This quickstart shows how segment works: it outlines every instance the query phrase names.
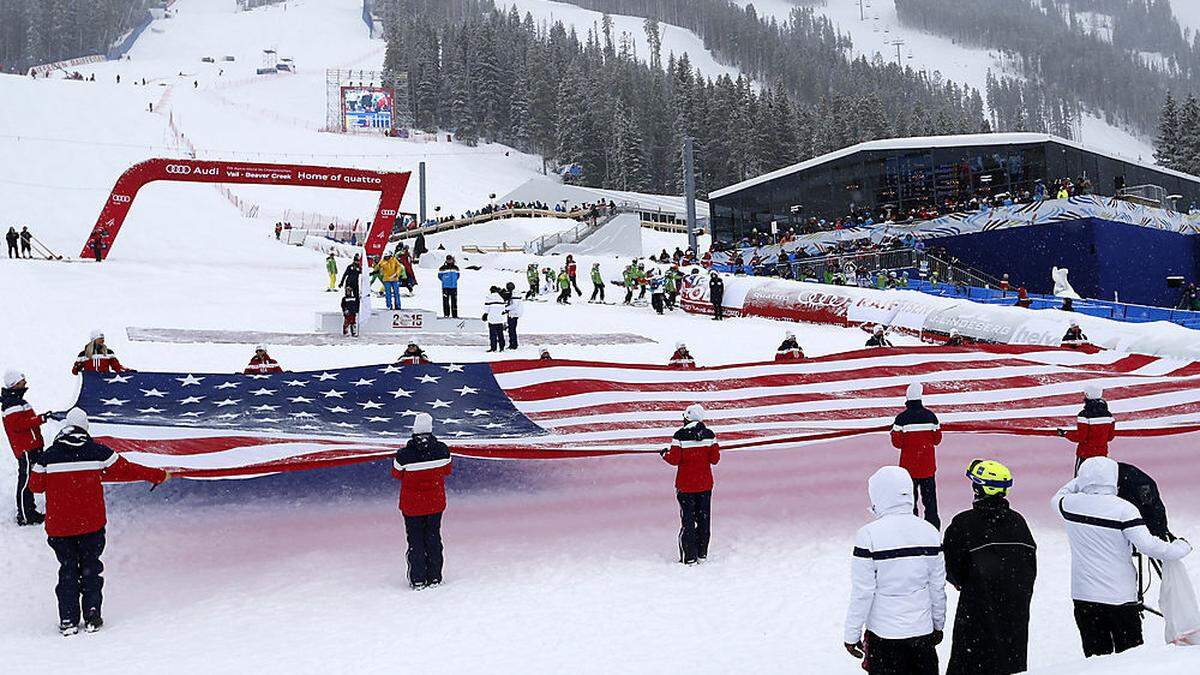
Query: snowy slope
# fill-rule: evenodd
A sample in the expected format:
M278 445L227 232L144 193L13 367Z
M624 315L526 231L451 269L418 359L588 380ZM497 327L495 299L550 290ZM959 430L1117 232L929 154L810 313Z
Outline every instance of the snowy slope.
M1193 33L1200 31L1200 3L1195 2L1195 0L1169 0L1173 11L1181 26L1186 29L1190 29Z
M972 46L901 24L892 0L873 0L865 5L865 18L860 18L859 0L826 0L824 4L814 4L813 9L831 19L837 28L852 38L855 53L872 57L877 54L894 63L897 57L895 42L901 41L900 60L905 66L931 73L941 73L942 78L975 87L984 95L987 73L1017 75L1016 69L997 51ZM1149 141L1106 123L1101 117L1085 112L1080 141L1102 146L1111 152L1134 159L1152 160L1153 149ZM788 0L738 0L743 6L752 4L760 15L772 16L784 21L796 5ZM1175 0L1182 5L1193 0Z
M573 26L581 40L585 39L588 31L593 30L600 35L602 14L565 3L548 0L497 0L496 5L504 7L515 6L523 17L527 13L532 14L536 22L550 24L561 22L569 28ZM664 65L672 53L678 57L686 52L694 67L711 79L726 74L736 78L740 72L737 68L724 65L710 52L706 49L701 38L692 32L674 25L660 24L660 33L662 45L661 54ZM619 46L622 33L630 36L636 54L642 61L649 61L650 53L641 17L615 14L611 16L613 23L613 39Z

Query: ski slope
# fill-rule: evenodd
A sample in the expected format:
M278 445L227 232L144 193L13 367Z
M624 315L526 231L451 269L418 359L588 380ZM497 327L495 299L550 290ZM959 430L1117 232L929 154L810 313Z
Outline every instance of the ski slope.
M942 79L969 85L985 96L987 71L991 70L996 75L1019 76L1016 65L1008 62L1000 52L968 45L902 24L891 0L871 0L865 3L861 15L859 0L825 0L812 6L814 11L829 18L838 29L851 37L855 54L863 54L869 59L878 53L885 61L897 61L896 41L900 41L900 62L906 67L927 71L932 76L939 72ZM1100 116L1086 110L1081 123L1081 138L1076 140L1101 147L1116 154L1136 160L1153 161L1153 148L1148 139L1141 138L1124 129L1109 124ZM738 0L742 6L753 5L759 14L785 21L796 5L788 0ZM1182 5L1192 0L1174 0Z
M728 453L717 468L712 556L705 565L686 569L674 562L678 516L670 468L653 455L546 462L456 461L445 524L446 585L420 594L406 589L403 527L386 463L241 481L172 481L150 494L144 485L110 487L104 631L63 640L54 629L55 562L41 530L17 528L6 510L0 520L0 672L265 672L694 672L861 673L840 645L853 531L867 519L866 475L896 457L884 433L787 452ZM168 126L174 122L204 154L390 166L429 161L431 204L458 213L523 184L537 169L537 159L489 146L425 145L317 133L324 93L303 80L308 70L378 56L358 21L358 0L291 0L283 7L233 14L230 3L180 0L174 24L144 34L128 62L94 65L95 84L0 76L0 225L27 223L48 245L76 254L118 174L141 158L182 152ZM100 328L125 364L144 370L233 372L241 370L255 345L135 342L124 335L127 327L305 332L317 311L334 311L321 253L275 243L266 224L249 221L209 186L156 184L144 188L107 263L0 260L0 368L20 368L31 382L30 401L38 412L67 408L79 387L68 366L92 329ZM967 507L970 493L958 469L981 452L1010 461L1018 477L1013 503L1029 517L1041 549L1031 629L1030 664L1058 675L1091 672L1195 673L1200 653L1160 647L1161 622L1146 620L1147 648L1082 665L1065 588L1069 574L1065 538L1047 497L1071 475L1071 447L1062 440L950 436L940 449L940 496L946 516ZM684 340L702 365L769 359L787 329L811 356L855 349L867 338L857 329L746 319L715 323L705 317L575 301L569 306L529 301L520 325L523 333L637 333L653 340L639 345L552 347L555 357L660 363ZM1194 440L1154 439L1117 450L1159 477L1179 533L1194 539L1200 500L1193 492ZM563 257L465 253L459 299L464 316L479 312L488 287L511 282L523 288L525 264L560 267ZM334 346L266 346L290 371L391 362L399 350L362 340ZM231 68L222 74L202 70L198 56L229 51L251 60L267 41L297 60L300 75L257 80ZM331 213L353 213L357 202L334 191L296 189L244 194ZM411 306L436 308L441 298L432 269L421 267ZM483 348L425 346L435 362L483 361ZM626 260L608 253L579 256L581 270L598 261L606 278L617 279ZM680 235L642 232L645 252L683 244ZM0 460L0 484L12 485L16 466ZM527 342L508 358L532 358L538 345ZM1187 560L1195 579L1200 559Z
M546 0L497 0L496 5L504 7L515 6L522 16L529 12L537 23L548 25L559 22L575 30L581 40L585 40L588 31L593 31L602 38L602 13L582 8L571 4ZM715 79L726 74L736 79L740 73L739 69L722 64L713 53L706 49L702 39L694 33L678 26L661 23L660 30L662 63L667 64L669 55L674 54L677 58L686 52L693 66L707 77ZM647 63L650 59L650 51L644 28L644 18L612 13L614 43L620 46L623 35L628 37L638 58Z

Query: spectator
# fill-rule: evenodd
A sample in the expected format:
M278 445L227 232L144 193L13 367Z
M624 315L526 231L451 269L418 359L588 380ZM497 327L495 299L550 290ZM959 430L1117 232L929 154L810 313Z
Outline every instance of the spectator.
M264 347L260 345L255 348L255 352L248 364L242 373L247 374L265 374L280 373L284 372L276 360L269 355Z

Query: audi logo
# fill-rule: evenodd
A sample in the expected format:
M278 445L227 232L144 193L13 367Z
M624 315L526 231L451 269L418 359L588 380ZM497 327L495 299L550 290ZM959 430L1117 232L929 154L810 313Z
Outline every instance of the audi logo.
M396 215L396 210L389 209L385 209L381 211L381 215L385 217L392 217Z
M113 202L118 203L128 203L131 201L131 197L126 195L119 195L115 194L111 197Z
M192 167L186 165L170 164L165 167L166 173L176 175L189 175L192 171Z

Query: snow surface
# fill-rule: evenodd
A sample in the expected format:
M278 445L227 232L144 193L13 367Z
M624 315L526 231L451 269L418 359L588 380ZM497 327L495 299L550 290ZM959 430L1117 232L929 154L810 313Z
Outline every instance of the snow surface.
M860 18L859 0L826 0L813 6L814 11L829 18L838 29L852 37L854 54L862 54L871 60L877 53L886 61L895 62L897 53L895 42L901 41L901 63L917 70L941 74L941 79L968 85L985 95L987 73L989 69L996 75L1019 76L1019 69L998 51L976 47L901 23L892 0L869 0L865 7L865 20ZM1106 123L1100 116L1085 112L1082 120L1083 140L1123 157L1152 161L1153 149L1150 142ZM738 0L741 5L753 5L759 14L785 20L796 5L788 0ZM1200 4L1193 0L1175 0L1177 15L1181 6L1188 5L1200 25Z
M172 481L150 494L144 485L110 487L104 631L63 640L54 629L55 562L41 532L0 517L0 667L6 673L86 672L530 672L862 672L840 646L853 530L868 519L865 476L896 455L882 434L790 452L732 452L718 465L712 555L707 564L687 569L673 562L678 521L670 468L653 456L538 462L456 461L444 531L447 546L446 585L417 594L404 587L403 529L386 463L240 481ZM168 103L198 144L217 150L322 153L356 166L403 165L428 156L432 192L447 210L473 209L535 173L536 158L442 144L447 154L422 154L403 142L319 134L302 124L323 101L323 91L304 93L301 78L257 81L219 91L260 109L292 116L272 121L213 99L208 78L196 89L175 74L218 47L251 53L272 39L305 68L378 48L356 26L358 0L290 1L283 7L233 15L229 3L179 0L176 23L141 38L131 62L96 65L96 84L0 77L0 196L2 225L28 222L38 237L69 254L77 252L117 175L139 159L168 152L167 116L142 111L168 89L129 84L137 70L179 84ZM68 366L92 328L102 328L125 364L145 370L237 372L249 357L252 345L133 343L123 333L128 326L296 332L309 330L315 311L336 309L336 294L326 293L322 254L281 244L205 186L156 184L143 190L106 264L0 260L0 368L20 367L31 381L30 401L39 412L69 406L79 386ZM1009 462L1017 472L1014 504L1029 517L1041 549L1031 631L1030 664L1059 674L1148 667L1152 673L1197 672L1200 653L1147 646L1129 655L1082 665L1068 597L1066 541L1046 498L1071 475L1072 448L1061 440L949 435L940 450L943 513L966 508L970 492L956 469L983 452ZM866 336L856 329L741 319L718 323L679 312L659 318L645 308L530 302L520 327L527 332L634 332L656 340L644 345L554 348L555 357L662 363L683 338L703 365L765 359L790 327L810 355L858 348ZM1200 509L1193 478L1195 438L1159 438L1113 448L1159 477L1178 532L1189 535ZM480 309L486 287L511 280L521 285L527 261L556 265L562 258L464 254L460 302L467 313ZM390 362L398 350L362 342L333 346L266 346L290 370ZM295 200L334 214L346 212L336 191L294 190ZM485 360L483 348L429 347L435 362ZM413 304L433 308L439 294L429 269L421 269ZM616 278L626 260L609 255L580 258L581 267L599 261L607 278ZM0 459L0 484L12 485L15 463ZM1160 640L1161 623L1149 617L1145 634L1152 645ZM682 237L656 233L653 249L682 243ZM318 26L328 31L290 44L287 36ZM534 356L531 344L505 358ZM1195 579L1200 562L1186 561Z
M527 13L531 13L537 23L551 24L561 21L569 30L573 26L581 41L585 40L588 31L593 30L600 36L602 13L578 7L570 4L545 0L497 0L497 6L504 7L515 6L523 17ZM674 25L660 23L661 53L662 62L666 64L671 53L678 57L686 52L694 68L698 69L706 76L714 79L722 74L736 78L740 73L739 69L720 63L712 52L706 49L702 39L693 32ZM619 47L623 35L628 35L639 59L648 62L651 56L644 29L644 18L617 14L612 14L613 40Z

